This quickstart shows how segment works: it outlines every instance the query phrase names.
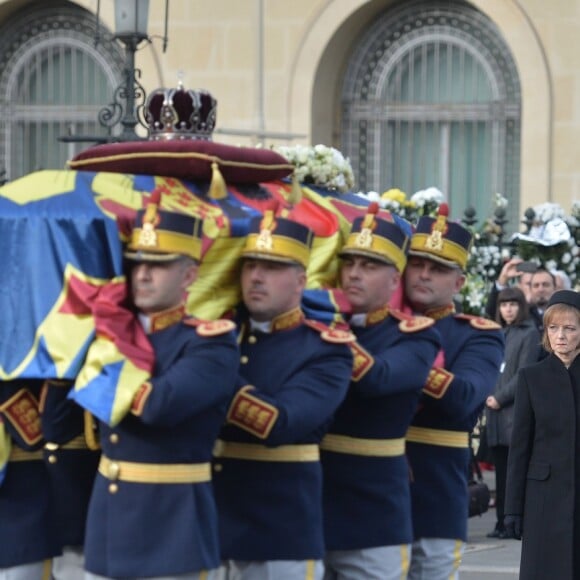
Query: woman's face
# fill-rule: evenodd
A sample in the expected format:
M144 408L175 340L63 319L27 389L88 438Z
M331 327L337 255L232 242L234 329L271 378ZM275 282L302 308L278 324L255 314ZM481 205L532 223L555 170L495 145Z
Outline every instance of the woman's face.
M554 314L546 329L549 342L554 353L561 358L574 358L580 350L580 327L578 314L574 312L562 312Z
M500 315L507 325L510 325L514 322L518 315L519 309L519 303L516 301L506 301L500 303Z

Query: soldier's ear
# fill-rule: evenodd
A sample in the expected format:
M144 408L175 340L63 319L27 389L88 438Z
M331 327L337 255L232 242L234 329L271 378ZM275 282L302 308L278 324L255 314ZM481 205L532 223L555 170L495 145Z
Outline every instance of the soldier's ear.
M183 282L184 288L187 288L196 281L198 275L199 263L192 261L188 263L184 271Z
M466 275L462 273L464 272L459 272L456 278L455 285L455 292L453 293L457 293L460 291L464 284L466 280Z
M306 270L301 268L299 271L298 276L298 280L302 290L304 290L306 286L307 280L307 275Z
M393 283L396 287L397 286L400 284L401 280L401 273L397 270L395 268L392 277Z

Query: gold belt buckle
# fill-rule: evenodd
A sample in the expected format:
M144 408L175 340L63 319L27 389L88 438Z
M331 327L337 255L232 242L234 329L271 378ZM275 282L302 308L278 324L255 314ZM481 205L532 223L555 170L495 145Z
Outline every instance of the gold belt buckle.
M119 464L113 461L111 461L108 466L107 471L108 478L112 481L117 481L119 478L120 472L120 468Z

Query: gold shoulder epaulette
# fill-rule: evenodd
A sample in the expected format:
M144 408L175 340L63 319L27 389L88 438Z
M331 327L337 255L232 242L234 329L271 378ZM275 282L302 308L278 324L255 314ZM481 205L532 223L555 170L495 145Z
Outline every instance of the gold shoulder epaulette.
M323 323L315 320L305 319L304 324L318 331L322 339L327 342L341 344L349 344L357 340L355 335L348 330L344 330L330 327Z
M411 315L395 309L393 309L389 312L400 321L399 326L400 332L409 333L420 331L428 328L434 325L435 321L428 317Z
M496 322L486 318L467 314L456 314L455 318L469 321L470 325L475 328L481 330L498 330L502 327Z
M212 337L228 333L236 328L235 324L233 321L225 319L219 319L212 321L201 320L193 318L184 320L185 324L196 328L198 335L205 337Z

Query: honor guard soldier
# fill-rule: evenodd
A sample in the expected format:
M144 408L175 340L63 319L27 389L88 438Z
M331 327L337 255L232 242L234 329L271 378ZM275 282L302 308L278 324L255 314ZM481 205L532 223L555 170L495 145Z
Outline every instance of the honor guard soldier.
M446 204L442 204L437 217L421 217L411 240L408 262L405 273L405 294L415 311L434 319L442 340L444 365L437 364L431 370L423 391L419 409L407 434L407 452L412 472L411 490L413 514L414 539L409 580L448 580L456 577L467 535L469 436L483 407L497 380L504 350L503 336L498 324L484 318L455 313L453 299L465 282L465 271L472 239L471 233L462 226L447 219L448 211Z
M321 579L323 571L322 473L318 445L336 409L346 394L352 367L352 355L348 345L354 338L350 332L331 328L321 323L305 319L300 307L313 234L307 227L266 211L264 217L253 219L242 256L241 286L247 316L240 322L239 339L241 352L240 387L227 414L227 424L223 429L215 451L214 485L220 518L221 549L228 580L295 580L301 578Z
M213 447L235 389L239 358L232 322L223 320L208 322L186 316L183 302L186 290L196 279L201 253L201 221L189 216L160 210L151 202L145 211L139 211L125 257L131 262L130 278L133 303L155 353L155 365L151 380L144 384L133 400L131 410L115 427L99 423L102 454L89 507L85 545L85 563L88 578L133 578L193 579L210 578L219 565L217 518L211 483L211 460Z
M58 534L63 554L52 561L52 580L84 580L84 556L83 549L88 506L100 456L99 446L94 428L94 420L91 414L66 397L73 385L70 381L48 380L43 387L40 402L43 433L46 441L43 453L49 476L50 489L58 526Z
M405 264L409 239L395 223L377 216L378 206L372 203L365 217L354 219L351 233L341 253L340 283L352 309L350 325L358 341L352 345L354 364L349 391L321 445L324 480L323 506L327 554L325 558L325 580L398 580L407 574L413 537L408 465L405 456L405 435L417 407L421 391L440 346L440 340L432 319L412 316L389 308L389 301L399 285Z
M0 580L42 580L50 575L50 558L60 554L60 545L57 539L57 522L52 507L47 469L42 456L43 437L39 409L40 395L43 381L37 380L0 381Z

